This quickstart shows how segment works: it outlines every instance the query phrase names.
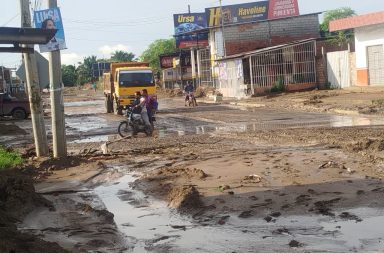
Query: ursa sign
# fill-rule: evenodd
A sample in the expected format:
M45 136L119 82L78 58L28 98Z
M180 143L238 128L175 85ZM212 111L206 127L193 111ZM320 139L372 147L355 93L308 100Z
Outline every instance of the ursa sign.
M49 52L59 50L66 49L66 46L63 25L60 10L59 8L52 8L50 9L42 10L34 12L34 23L36 28L49 29L56 29L58 30L56 34L48 43L44 45L40 45L40 52Z
M183 14L174 14L174 23L176 43L177 48L187 48L201 46L208 46L208 31L198 32L193 34L189 34L189 32L200 30L206 28L206 22L205 13L187 13Z

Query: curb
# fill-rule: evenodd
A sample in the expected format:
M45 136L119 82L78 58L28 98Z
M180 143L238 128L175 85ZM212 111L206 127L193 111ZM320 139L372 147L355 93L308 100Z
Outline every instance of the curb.
M235 102L230 102L230 105L232 105L244 107L248 107L257 108L266 107L266 105L265 104L251 103Z

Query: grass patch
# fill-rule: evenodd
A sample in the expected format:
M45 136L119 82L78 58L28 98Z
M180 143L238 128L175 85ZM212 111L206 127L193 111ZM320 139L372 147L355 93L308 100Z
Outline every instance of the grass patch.
M0 170L11 168L12 168L16 166L21 165L24 161L18 153L12 151L8 151L2 147L0 147Z
M384 99L375 99L377 100L372 100L372 105L379 106L379 107L383 107L384 105Z

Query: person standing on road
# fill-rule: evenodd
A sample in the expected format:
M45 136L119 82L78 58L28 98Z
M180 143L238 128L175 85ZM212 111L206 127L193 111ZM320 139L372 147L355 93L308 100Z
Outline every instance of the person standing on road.
M95 92L97 91L97 85L95 81L92 83L92 87Z

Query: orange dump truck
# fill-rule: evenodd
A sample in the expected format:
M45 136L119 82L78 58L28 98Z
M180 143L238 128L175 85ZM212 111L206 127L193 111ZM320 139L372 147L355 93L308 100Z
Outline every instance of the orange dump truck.
M156 88L153 73L148 63L142 62L121 62L119 63L111 63L110 68L110 72L103 74L103 78L105 101L105 105L107 113L116 112L122 115L122 109L126 106L131 104L134 100L134 93L143 89L147 89L149 95L156 95Z

